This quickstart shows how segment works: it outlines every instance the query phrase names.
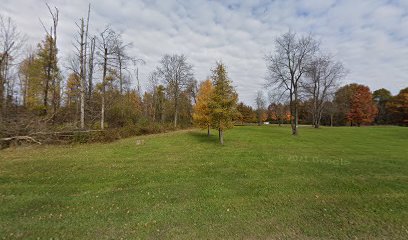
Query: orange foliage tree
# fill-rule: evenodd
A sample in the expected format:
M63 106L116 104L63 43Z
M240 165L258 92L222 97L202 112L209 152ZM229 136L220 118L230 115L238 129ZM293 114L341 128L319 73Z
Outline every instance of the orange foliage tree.
M211 99L211 95L213 91L213 86L211 80L205 80L200 86L197 95L197 102L195 106L194 107L193 120L195 124L199 127L204 128L202 129L207 128L207 133L208 137L210 135L211 117L211 111L209 107L209 104Z
M289 106L285 105L287 104L277 103L273 103L268 106L268 119L269 117L272 121L276 121L280 127L282 123L289 122L291 119L291 114L290 116Z
M347 115L347 119L351 125L356 124L359 126L362 124L369 124L373 122L378 111L376 106L373 100L372 94L367 86L358 85L352 95L350 106L350 109Z

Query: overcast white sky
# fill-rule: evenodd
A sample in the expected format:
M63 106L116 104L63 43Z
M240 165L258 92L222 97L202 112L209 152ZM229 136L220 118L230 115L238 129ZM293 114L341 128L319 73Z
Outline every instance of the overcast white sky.
M90 29L95 34L109 24L116 30L122 33L125 41L133 43L132 54L146 61L146 65L140 68L142 81L146 81L146 76L157 64L163 54L168 53L185 54L190 62L194 65L195 77L200 81L206 78L217 60L221 60L227 65L230 76L242 100L249 104L253 103L256 91L263 88L266 66L263 58L265 54L274 50L274 38L290 29L299 33L312 32L322 43L322 47L333 54L337 59L343 62L349 73L344 83L355 82L367 85L373 90L384 87L395 93L408 86L408 0L311 0L305 1L287 0L265 1L261 0L241 1L213 1L195 0L191 1L173 0L151 1L125 0L100 0L91 2L92 6ZM1 0L0 14L10 16L17 24L20 30L28 35L30 44L34 46L44 38L44 32L38 18L49 24L50 18L42 0ZM78 0L49 0L48 4L56 6L60 9L60 19L58 33L61 65L72 49L73 38L76 30L75 21L86 16L88 1Z

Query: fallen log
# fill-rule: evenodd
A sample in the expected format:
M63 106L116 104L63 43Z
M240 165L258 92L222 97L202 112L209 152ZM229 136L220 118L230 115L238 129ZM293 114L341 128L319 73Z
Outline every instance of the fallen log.
M41 144L64 143L69 143L74 141L78 133L80 138L83 133L85 137L90 136L90 134L99 132L103 132L106 130L74 130L70 131L46 132L39 132L31 133L25 136L15 136L0 138L0 150L9 147L13 142L18 144L22 142L31 143Z
M22 141L33 142L41 145L42 143L32 137L28 136L15 136L13 137L1 138L0 141L7 141L5 142L14 141Z

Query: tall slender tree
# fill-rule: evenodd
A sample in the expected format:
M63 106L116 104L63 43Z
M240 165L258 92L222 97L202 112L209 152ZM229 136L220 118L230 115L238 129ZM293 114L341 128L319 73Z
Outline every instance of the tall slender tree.
M266 106L265 99L264 95L262 91L258 91L256 95L255 104L256 104L256 108L257 122L259 126L263 124L267 117L266 110Z
M116 55L117 47L118 36L108 25L100 34L98 41L98 54L100 59L99 64L101 65L102 71L101 94L101 116L100 121L101 129L104 129L105 119L105 97L106 92L107 76L109 68L114 67L114 63Z
M213 93L213 86L211 80L206 80L200 84L197 95L197 101L194 107L193 120L196 125L204 129L205 127L207 130L207 136L210 136L211 118L211 113L210 104L211 96Z
M219 61L213 71L212 79L214 87L213 93L211 97L209 106L211 114L211 123L212 127L218 130L220 143L223 145L224 143L224 132L225 130L233 127L233 120L237 117L238 113L236 108L237 106L238 95L235 91L231 81L228 77L225 65Z
M57 107L59 107L59 97L60 93L59 76L58 60L57 55L58 48L57 47L57 28L59 20L59 9L56 7L53 9L46 3L49 13L51 16L53 24L49 31L42 21L40 20L43 27L46 33L46 39L43 45L44 49L48 56L41 56L45 61L46 80L44 87L44 100L43 98L44 114L47 114L48 104L49 90L51 89L52 98L51 101L53 111L56 112Z

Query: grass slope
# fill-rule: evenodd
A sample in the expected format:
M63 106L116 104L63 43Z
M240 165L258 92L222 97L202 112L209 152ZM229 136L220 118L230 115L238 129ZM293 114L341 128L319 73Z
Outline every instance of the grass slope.
M226 133L225 146L218 145L216 136L207 139L204 132L193 130L125 139L109 144L100 144L69 146L45 146L0 150L0 238L9 239L53 238L62 239L178 238L182 239L245 238L249 239L266 238L326 239L330 238L403 239L408 238L408 128L392 127L330 128L316 129L301 127L299 137L290 137L290 128L266 126L262 127L238 127Z

